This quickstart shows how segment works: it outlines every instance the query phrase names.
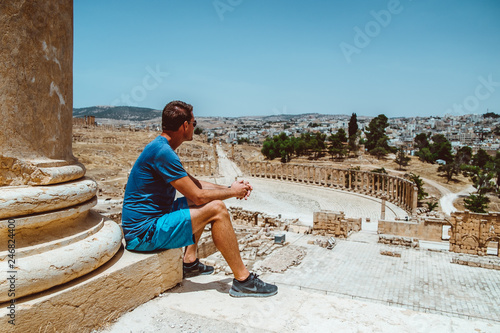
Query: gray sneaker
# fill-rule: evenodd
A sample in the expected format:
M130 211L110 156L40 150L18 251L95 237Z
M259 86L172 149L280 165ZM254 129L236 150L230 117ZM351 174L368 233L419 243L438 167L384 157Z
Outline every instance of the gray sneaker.
M250 275L246 282L241 282L233 278L233 284L229 292L230 295L234 297L266 297L275 295L279 291L276 285L266 283L259 279L257 274L251 272Z
M192 277L200 275L208 275L214 273L214 267L212 266L205 265L199 261L198 257L193 263L189 264L183 264L183 277L186 278Z

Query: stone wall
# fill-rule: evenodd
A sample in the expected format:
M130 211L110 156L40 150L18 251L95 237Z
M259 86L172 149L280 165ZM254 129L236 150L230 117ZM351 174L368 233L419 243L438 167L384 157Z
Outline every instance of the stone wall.
M450 224L448 220L433 218L421 218L421 219L410 221L396 221L378 220L378 233L381 234L405 237L412 237L420 240L435 241L441 241L442 239L443 226L449 226Z
M251 162L246 165L245 172L251 176L291 181L328 187L355 192L368 195L379 198L385 197L388 201L393 203L406 210L411 214L414 214L417 207L417 189L414 183L408 180L398 177L385 174L356 170L340 169L328 167L318 167L314 166L288 163L286 164L280 164L265 162Z
M229 207L228 211L229 211L232 217L232 222L239 225L243 225L259 227L272 227L280 229L287 229L291 225L298 222L298 219L296 220L283 219L279 216L274 216L259 212L245 210L240 207Z
M397 236L393 235L389 235L379 234L379 238L378 242L384 244L407 247L418 248L419 246L419 240L415 238L411 237ZM384 254L387 255L389 254Z
M490 242L497 242L497 255L500 255L498 247L498 243L500 243L500 213L496 212L487 214L474 213L466 211L467 212L456 212L451 214L450 225L451 223L450 251L452 252L479 255L483 256L487 255L487 249Z
M352 218L346 218L344 212L337 212L322 210L323 211L314 212L313 219L313 234L326 235L333 235L336 237L347 238L351 232L356 232L361 230L361 218L356 219Z

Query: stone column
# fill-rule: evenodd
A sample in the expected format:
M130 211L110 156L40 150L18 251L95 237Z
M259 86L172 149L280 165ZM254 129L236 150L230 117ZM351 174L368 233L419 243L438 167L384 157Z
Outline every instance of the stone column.
M386 195L382 196L381 209L381 215L380 219L383 220L385 220L386 203L386 196L384 196Z
M389 195L388 199L391 201L393 200L394 194L394 178L391 176L389 179Z
M372 186L371 187L371 194L375 194L375 174L373 173L371 173Z
M406 182L403 182L403 195L402 197L403 201L402 199L403 206L406 210L407 208L407 186Z
M417 211L416 211L418 204L418 188L415 186L413 186L412 197L412 205L411 210L412 208L412 214L415 215L417 214Z
M84 177L85 169L72 155L72 118L73 0L0 1L0 113L3 119L0 124L0 274L5 277L8 271L16 272L16 298L36 293L85 275L111 259L121 246L122 235L120 227L112 221L108 221L90 210L96 203L97 184L92 180ZM8 281L0 278L0 303L9 300ZM13 231L16 248L15 256L8 266L8 240Z
M381 191L385 196L386 192L386 183L387 177L386 175L382 175L382 191Z

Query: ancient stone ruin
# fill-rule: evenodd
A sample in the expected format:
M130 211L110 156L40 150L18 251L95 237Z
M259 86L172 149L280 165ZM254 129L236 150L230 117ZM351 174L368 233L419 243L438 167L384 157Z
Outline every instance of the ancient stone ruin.
M467 212L456 212L451 214L450 222L451 226L450 251L459 253L472 254L482 256L487 255L488 249L489 242L496 244L496 255L500 256L500 213L484 214L478 213Z
M336 212L332 211L322 210L323 211L314 212L313 219L313 234L325 236L332 235L336 237L343 238L347 238L353 232L357 232L361 230L362 221L361 218L346 218L344 212Z

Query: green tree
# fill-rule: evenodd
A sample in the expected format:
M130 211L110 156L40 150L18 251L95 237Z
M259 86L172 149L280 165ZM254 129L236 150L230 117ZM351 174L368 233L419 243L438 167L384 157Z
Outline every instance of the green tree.
M495 119L500 118L500 115L497 114L493 112L488 112L484 114L483 113L483 118L493 118Z
M346 133L343 129L339 129L336 134L333 134L327 139L331 142L328 148L328 151L331 155L333 160L334 157L338 157L342 158L346 153L345 147L343 143L347 141Z
M266 139L263 143L263 148L262 146L261 152L267 159L272 160L275 158L276 158L276 154L274 145L274 141L270 138L266 138Z
M464 200L464 207L474 212L481 213L487 213L488 204L490 201L486 194L494 191L496 186L492 180L495 174L495 173L491 171L486 168L482 169L481 167L474 165L464 165L462 168L464 175L469 177L472 180L474 188L476 189L476 193L471 194L466 198Z
M498 192L500 188L500 152L497 152L494 158L493 158L486 164L486 168L492 172L494 178L496 178L496 187Z
M446 178L448 184L450 180L452 180L454 175L458 175L463 168L470 163L472 154L472 150L469 146L464 146L458 150L456 155L452 156L452 160L444 165L440 165L438 168L438 172L442 172L441 176Z
M493 192L495 190L495 186L493 180L494 176L494 172L490 171L486 169L481 169L480 167L473 165L463 165L462 170L464 176L469 177L473 183L473 185L477 192L478 193L483 195L489 192Z
M331 142L330 146L328 147L328 151L332 158L333 160L336 156L341 158L345 155L346 151L345 150L344 145L340 139L336 136L330 140Z
M498 127L497 125L493 131L494 134L496 135L500 135L500 124Z
M438 201L434 202L428 201L430 202L425 202L425 203L427 206L429 212L432 212L438 205Z
M316 159L322 156L324 151L326 147L325 141L326 137L326 135L321 133L316 133L312 134L310 133L306 133L301 135L301 138L304 140L305 144L306 150L309 154L311 153L313 154L313 158Z
M435 162L434 156L428 147L426 147L419 150L416 154L422 162L433 163Z
M305 140L301 137L300 138L296 138L294 141L294 147L293 145L294 151L297 157L303 155L305 155L307 147L306 146Z
M403 166L407 166L409 165L410 157L406 156L404 150L405 149L400 148L397 152L395 161L399 166L399 168L401 171Z
M488 205L489 201L491 200L487 197L481 194L471 194L466 198L464 200L464 207L469 210L476 213L487 213Z
M356 139L357 139L358 134L358 130L357 117L356 113L352 113L349 123L348 128L348 146L350 151L353 152L357 151Z
M491 161L491 157L487 154L485 150L481 149L479 149L477 153L473 156L472 163L472 164L481 168L483 168L485 167L487 163Z
M420 201L424 199L428 194L424 189L423 187L424 183L421 177L420 176L413 173L410 173L405 175L406 179L407 178L415 184L417 188L417 197L418 201Z
M447 163L452 161L453 157L451 143L447 140L445 136L441 134L437 134L432 137L432 143L430 147L430 150L433 155L434 161L440 159L446 161Z
M337 132L336 134L340 141L343 142L347 142L348 140L345 130L342 128L340 128Z
M369 151L371 155L376 156L380 161L380 159L388 154L387 150L382 147L376 147Z
M453 179L453 175L459 174L458 173L457 165L455 163L451 162L444 165L439 165L437 172L441 172L443 173L439 176L445 177L447 179L447 183L449 183L449 181Z
M472 148L468 146L462 146L457 152L455 159L460 165L465 165L469 164L472 158Z
M392 151L392 150L388 145L389 138L386 134L385 128L388 126L388 118L382 114L372 119L367 128L365 132L366 138L366 147L369 153L376 156L379 158L383 156Z
M194 131L194 134L199 135L203 133L203 129L200 127L196 127Z
M264 142L261 151L266 158L271 160L280 156L283 163L289 162L294 151L293 138L290 138L283 132L271 138L267 138Z
M430 144L428 140L428 136L424 133L421 133L417 135L416 136L414 139L415 144L415 148L420 150L424 148L429 148L430 146Z

